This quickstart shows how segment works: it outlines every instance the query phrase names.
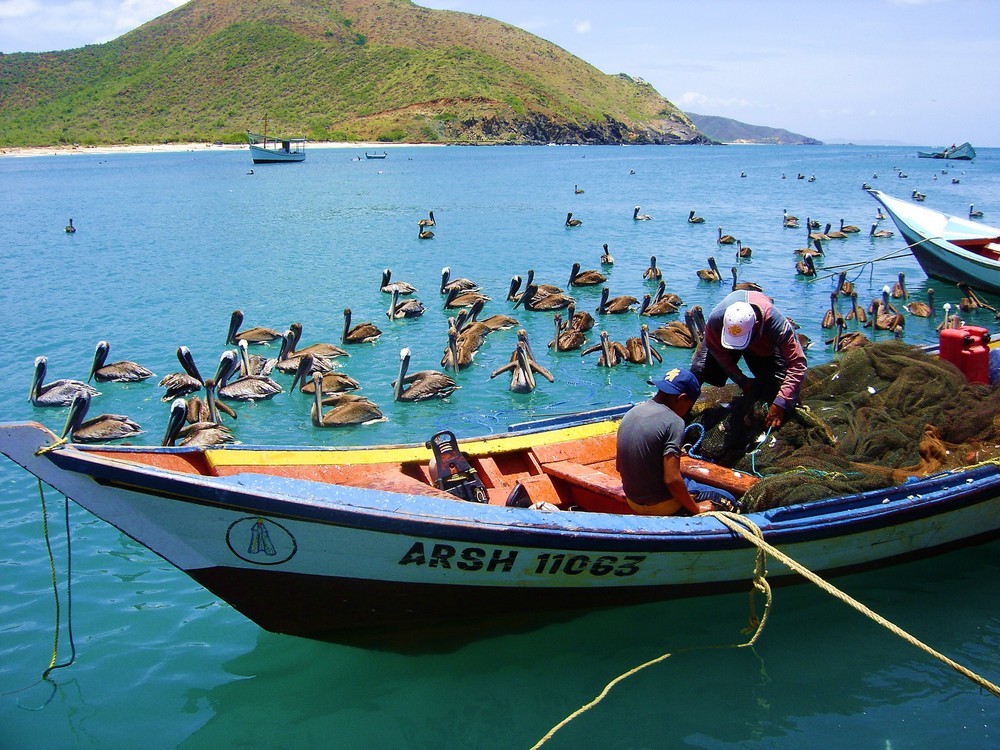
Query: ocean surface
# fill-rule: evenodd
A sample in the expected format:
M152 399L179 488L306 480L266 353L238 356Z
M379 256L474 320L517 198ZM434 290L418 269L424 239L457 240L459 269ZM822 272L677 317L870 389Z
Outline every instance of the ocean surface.
M596 354L551 353L552 313L514 311L506 295L513 274L566 287L572 262L605 272L612 296L653 293L642 273L655 255L669 290L709 311L730 289L729 267L762 286L814 342L806 354L813 365L833 356L821 325L839 269L847 271L865 306L902 273L913 298L936 291L937 318L906 317L905 341L935 344L942 303L958 304L959 290L924 275L899 238L871 239L877 208L862 182L904 199L918 189L930 207L965 216L973 203L989 224L1000 224L1000 149L980 149L975 163L917 160L915 148L729 146L725 147L397 147L383 160L365 160L362 148L312 148L304 164L252 166L246 149L148 154L94 154L0 159L0 308L11 339L0 365L0 421L36 420L60 432L67 410L34 408L27 399L35 356L48 357L49 377L86 379L97 341L111 342L110 360L138 360L157 374L144 384L102 384L92 410L127 414L144 427L143 442L159 443L168 417L158 378L179 369L174 350L187 344L206 378L215 371L233 309L244 310L247 326L303 324L302 344L340 341L344 307L384 331L376 344L352 346L340 365L387 416L382 423L330 431L312 427L309 397L287 390L268 402L239 406L234 431L242 443L349 445L424 441L443 428L464 436L504 431L511 422L644 399L649 376L689 362L691 351L658 346L663 364L598 368ZM373 748L527 748L621 673L664 652L676 655L628 679L545 744L550 748L992 748L1000 744L1000 701L809 584L779 589L763 636L754 649L712 648L743 642L748 597L738 594L557 617L506 633L473 626L461 637L375 650L265 633L152 553L71 503L55 493L46 491L47 526L34 477L0 458L0 748ZM837 580L838 585L925 642L995 682L1000 678L1000 542ZM439 369L448 327L438 288L443 267L478 282L491 298L483 314L514 314L554 379L527 396L510 393L508 376L489 377L514 350L516 329L492 333L449 400L395 405L391 389L402 346L413 350L412 369ZM842 218L863 232L829 243L814 281L795 275L795 249L806 246L806 217L838 227ZM428 311L420 319L388 322L380 281L383 268L415 286ZM52 656L56 619L46 528L59 584L59 662L70 660L70 617L76 661L39 682ZM639 334L635 313L603 317L598 323L615 341ZM737 262L734 248L717 245L718 226L752 248L752 259ZM596 312L601 287L572 290L580 309ZM713 254L726 277L720 285L697 279ZM419 240L417 222L433 210L435 238ZM980 311L967 320L995 329L992 312ZM782 228L783 209L800 218L800 230ZM605 242L616 263L599 265ZM654 220L632 221L635 205ZM564 227L568 211L583 224ZM688 224L691 209L706 222Z

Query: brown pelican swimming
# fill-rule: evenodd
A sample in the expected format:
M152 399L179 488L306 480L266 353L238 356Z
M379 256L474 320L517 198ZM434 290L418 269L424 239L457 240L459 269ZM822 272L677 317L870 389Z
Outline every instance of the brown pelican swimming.
M366 398L355 394L342 393L324 397L321 392L321 387L316 384L314 392L314 403L311 409L311 417L314 424L318 427L333 427L357 425L362 425L385 420L384 416L377 405ZM315 383L321 378L320 374L314 372L313 377ZM324 407L330 407L325 412Z
M591 330L595 324L595 319L589 312L576 310L576 306L575 301L566 307L567 315L566 322L564 327L568 329L572 328L584 332Z
M828 239L848 239L848 234L842 231L838 230L831 230L832 225L831 223L827 223L824 230L824 233Z
M877 229L878 226L877 223L872 225L869 235L873 238L890 238L894 236L894 232L887 230L883 230Z
M846 234L859 233L860 231L859 227L852 225L845 225L843 217L840 221L840 231Z
M835 287L838 294L840 294L849 297L854 290L854 284L846 279L847 273L846 271L841 271L838 275L838 279Z
M568 212L565 222L565 227L576 227L582 225L582 221L578 219L573 219L572 216L573 216L572 212Z
M833 348L835 352L845 351L862 347L871 342L867 338L862 332L856 332L844 333L844 329L846 324L843 318L838 318L836 325L836 334L833 340Z
M722 226L718 226L718 234L717 243L721 245L724 244L735 244L736 239L733 235L723 234Z
M525 280L526 286L534 284L540 294L564 294L565 292L560 286L545 283L535 284L534 280L535 272L533 269L529 269L526 275Z
M687 219L688 223L695 224L700 224L705 222L704 218L700 216L696 216L694 210L691 210Z
M934 292L932 288L928 288L927 293L927 303L915 300L903 306L909 314L920 317L932 317L934 314Z
M755 291L763 291L761 286L753 282L738 282L738 270L734 265L731 269L731 273L733 278L732 289L734 291L740 290Z
M577 262L572 265L570 277L568 282L570 286L591 286L601 284L608 280L601 272L594 270L589 270L581 271L581 265Z
M231 350L227 350L221 357L215 380L218 385L218 397L228 400L253 401L269 399L282 391L282 387L268 376L257 376L249 375L240 377L229 383L229 379L237 372L239 366L236 354Z
M249 353L248 342L244 339L239 339L238 344L240 363L240 376L255 375L266 376L270 374L278 362L278 358L268 358L258 355Z
M662 279L658 285L655 294L652 299L652 304L667 304L672 305L677 308L685 304L683 300L678 294L671 292L666 292L666 287L665 283Z
M427 227L436 226L436 224L433 211L431 209L428 213L430 218L420 220L417 224L421 227Z
M525 308L531 311L551 311L565 308L574 302L573 298L563 293L546 293L539 289L538 285L530 282L514 303L514 309L523 304Z
M197 396L187 399L186 417L188 424L195 424L201 422L214 422L221 424L221 412L233 419L238 419L238 414L234 409L224 402L219 402L215 397L215 380L210 378L205 380L206 396L204 400Z
M351 322L352 312L350 308L345 308L343 313L344 315L344 325L342 333L342 343L347 344L373 343L383 334L373 323L365 322L357 324L352 327Z
M958 306L960 310L968 312L982 308L997 312L996 308L980 297L973 291L967 282L959 282L956 285L964 296L959 302Z
M182 397L172 402L170 409L167 428L162 442L163 446L173 446L179 438L181 446L206 446L226 444L235 442L235 438L230 430L219 422L216 412L216 418L192 423L185 426L188 411L186 402ZM214 413L215 405L214 394L210 400L209 410ZM210 379L206 381L206 390L209 382L215 382Z
M600 261L602 265L614 265L614 259L609 250L608 244L604 242L603 247L603 253L601 257Z
M798 217L788 214L787 209L783 211L783 226L786 228L799 228Z
M554 378L548 370L537 363L529 354L528 347L524 341L518 341L515 349L511 357L511 361L493 371L490 376L491 379L505 372L511 372L510 391L517 393L527 393L532 391L536 388L535 373L540 374L550 382L554 382Z
M61 436L65 438L68 434L73 442L84 443L124 439L142 433L141 426L124 415L104 414L84 421L91 402L91 395L85 391L78 391L73 400L67 420Z
M584 189L579 188L579 186L575 184L574 189L574 193L577 194L582 194L585 192Z
M107 357L110 351L110 343L102 340L97 344L88 382L93 378L99 382L140 382L152 377L155 373L143 366L131 361L124 360L106 364Z
M400 352L400 364L397 378L392 383L395 401L413 402L427 400L434 398L446 398L459 388L453 378L441 372L432 370L423 370L407 374L411 356L410 348L403 348Z
M629 295L623 295L609 298L609 291L608 287L603 287L600 302L597 311L600 315L609 314L623 314L631 311L633 306L638 303L638 299Z
M327 372L334 368L333 360L325 356L311 353L307 351L303 353L297 353L293 351L293 345L295 338L293 331L289 330L284 335L279 355L274 367L281 373L294 374L298 371L301 361L306 357L310 358L311 366L309 372Z
M434 232L429 229L427 229L422 226L418 226L418 238L424 240L430 239L434 237Z
M394 289L398 291L400 295L407 295L415 293L417 290L414 286L404 281L391 281L391 276L392 272L390 268L383 269L383 271L380 289L383 293L391 294Z
M905 319L889 301L890 290L888 286L884 286L882 292L881 299L873 299L871 320L867 324L875 330L887 330L894 331L905 326Z
M677 348L695 348L699 342L698 333L691 310L685 312L685 318L683 322L678 320L672 321L651 332L650 336L665 345Z
M47 368L47 358L43 356L37 356L34 363L34 371L28 399L36 406L64 406L71 405L77 393L85 392L92 396L101 395L96 389L84 382L70 379L59 379L45 385L44 380Z
M637 337L631 337L626 340L625 345L626 354L625 359L629 362L636 364L652 364L654 359L658 362L662 362L662 358L658 351L652 348L649 339L649 334L648 325L643 323L640 328L640 335Z
M896 299L909 299L909 294L906 289L905 280L905 276L903 272L899 272L897 280L892 289L891 296Z
M812 255L804 255L802 259L796 262L796 273L799 275L813 277L817 274Z
M462 291L454 287L447 292L444 303L445 308L455 309L458 308L470 307L478 301L486 302L492 299L478 291Z
M709 256L708 259L709 268L705 269L701 269L697 271L698 278L704 281L715 282L720 282L722 278L715 259L714 256Z
M983 211L974 209L974 204L970 204L969 214L969 218L983 218ZM72 226L72 220L70 220L70 226Z
M830 307L825 314L821 324L822 328L827 329L836 327L837 321L843 316L841 316L837 307L838 296L838 292L832 292L830 296L831 303Z
M863 308L858 304L857 297L857 292L852 290L850 295L852 307L851 311L846 315L847 320L855 320L858 322L863 324L867 322L867 314Z
M807 218L807 241L826 241L830 238L824 233L816 231L812 231L812 229L819 229L819 222Z
M650 280L659 281L662 277L662 272L657 266L656 256L651 256L649 265L643 273L643 280Z
M348 352L338 346L328 343L320 343L314 344L301 348L297 348L301 337L303 328L301 323L293 322L289 327L289 331L292 333L290 357L298 358L308 353L318 357L332 358L342 356L349 356Z
M312 394L316 387L316 381L311 377L313 372L318 372L320 376L320 387L323 395L327 395L356 390L361 387L359 382L345 373L332 370L324 372L314 370L312 355L306 354L298 360L299 364L294 376L290 390L294 391L297 384L300 392Z
M628 351L622 343L610 341L607 331L600 331L600 342L586 349L581 352L581 357L594 352L600 352L600 356L598 362L598 366L609 367L613 367L627 359Z
M462 292L469 291L478 291L482 288L471 279L465 278L450 279L451 269L446 266L441 271L442 281L441 279L440 293L445 295L454 288Z
M491 332L508 329L518 325L518 321L513 317L502 314L494 314L480 321L478 317L484 306L483 301L478 301L470 307L462 309L456 317L456 326L461 334L469 325L476 324L484 326Z
M71 217L68 224L65 228L65 232L71 234L77 231L73 224L73 220ZM970 208L970 217L971 215L971 206Z
M638 314L651 317L670 314L678 311L680 307L671 299L665 298L655 301L654 302L650 294L645 294L640 304Z
M633 220L640 221L644 221L651 220L654 218L650 215L646 214L639 214L641 206L635 206L633 213Z
M469 328L461 336L453 321L450 321L448 332L448 343L440 363L442 367L458 372L462 368L471 365L488 332L479 326Z
M236 345L239 339L246 339L249 345L267 344L281 339L283 334L273 329L265 327L254 327L240 331L236 330L243 324L244 314L239 310L233 310L226 340L226 345Z
M400 292L394 289L389 308L386 314L390 320L394 320L419 317L425 313L425 307L418 299L410 299L400 302L399 297Z
M743 246L741 240L737 240L737 251L736 255L738 259L746 259L752 257L752 248L748 246Z
M195 364L189 348L181 345L176 351L176 355L184 371L171 373L163 377L157 386L168 389L161 400L167 403L179 397L185 396L200 390L204 381Z
M821 244L819 240L813 240L811 246L800 248L795 251L797 255L804 256L811 256L815 257L825 255Z
M562 314L556 313L554 317L555 325L555 335L553 340L549 342L548 347L557 352L574 350L580 348L585 341L585 337L583 332L572 327L562 328Z

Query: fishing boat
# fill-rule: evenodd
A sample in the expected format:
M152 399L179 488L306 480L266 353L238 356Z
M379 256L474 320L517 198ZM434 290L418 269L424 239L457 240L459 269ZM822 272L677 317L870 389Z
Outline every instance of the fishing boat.
M251 156L254 164L294 162L300 162L305 160L305 138L296 138L269 136L267 132L267 117L265 114L263 134L258 134L247 130L247 135Z
M879 190L868 190L870 194L884 207L906 241L912 253L927 275L956 283L965 282L974 288L1000 294L1000 228L992 227L976 221L950 215L889 196Z
M916 155L920 158L946 159L955 160L973 160L976 155L975 149L968 141L958 146L953 145L940 151L932 152L918 151Z
M0 424L0 451L43 481L165 559L261 627L276 632L347 643L382 632L392 638L411 631L501 622L507 617L621 605L749 588L756 553L750 543L711 515L658 517L633 515L614 467L617 426L626 405L516 425L506 433L459 441L449 432L438 433L425 443L371 447L114 447L63 443L42 424L28 422ZM960 471L942 472L889 488L747 513L767 541L812 570L831 575L877 567L997 537L1000 532L1000 467L989 464ZM681 464L685 474L740 495L757 479L686 455ZM769 575L772 580L792 579L791 571L781 565Z
M382 152L381 154L377 153L371 153L365 152L366 159L384 159L388 156L386 152Z

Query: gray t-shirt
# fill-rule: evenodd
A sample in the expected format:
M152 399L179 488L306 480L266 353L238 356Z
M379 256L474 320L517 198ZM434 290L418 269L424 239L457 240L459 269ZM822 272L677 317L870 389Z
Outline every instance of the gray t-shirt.
M683 419L667 406L650 400L636 405L626 413L619 426L617 433L617 469L622 478L624 490L628 498L640 504L651 504L671 499L672 495L663 480L663 455L681 455L685 426Z

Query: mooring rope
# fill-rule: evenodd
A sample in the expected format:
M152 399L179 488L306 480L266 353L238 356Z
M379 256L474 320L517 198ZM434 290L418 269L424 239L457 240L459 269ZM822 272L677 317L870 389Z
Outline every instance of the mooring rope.
M715 518L728 528L757 547L753 588L750 593L751 623L752 636L745 643L726 646L690 647L675 653L680 653L712 648L741 648L753 645L760 636L770 610L772 599L770 586L765 578L766 572L765 568L766 556L770 555L826 592L841 600L906 641L946 664L996 697L1000 698L1000 687L932 648L812 572L766 541L760 528L745 516L723 511L712 511L701 516ZM566 717L551 729L530 750L538 750L560 730L576 718L601 702L614 686L642 670L665 660L674 654L665 653L625 672L608 683L598 696ZM757 622L754 610L754 596L755 590L765 594L766 602L763 616Z
M43 532L48 553L54 597L56 618L53 647L49 667L42 673L42 680L47 680L53 670L70 666L75 660L76 653L72 630L71 616L72 610L71 585L71 552L69 526L69 500L65 498L65 509L64 513L67 544L67 624L71 655L69 661L57 665L59 645L59 635L61 627L61 610L54 556L50 539L48 524L48 516L42 481L38 479L38 484L43 520Z

